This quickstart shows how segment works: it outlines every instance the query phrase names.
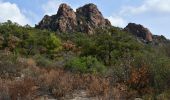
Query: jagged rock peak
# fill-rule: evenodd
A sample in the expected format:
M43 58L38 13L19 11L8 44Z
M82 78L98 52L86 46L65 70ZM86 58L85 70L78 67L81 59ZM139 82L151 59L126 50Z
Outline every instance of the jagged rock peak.
M101 28L111 26L110 21L104 18L100 11L98 10L97 6L91 3L89 4L87 4L77 9L76 12L68 5L64 3L60 5L58 11L56 15L48 16L46 15L38 25L36 25L36 28L44 29L48 29L53 31L66 32L82 32L90 34L93 34L95 29L97 28Z
M59 9L66 9L64 8L68 9L71 9L71 7L65 3L61 3L63 4L60 4Z
M74 14L75 13L73 9L68 5L66 3L62 3L59 7L57 14L58 15L70 16L68 15L70 14Z
M143 39L144 40L148 42L150 42L154 39L152 39L152 34L148 28L146 28L142 25L133 23L129 23L124 29L125 31L129 32L138 37Z
M100 28L107 26L111 26L110 22L104 18L102 14L97 7L97 6L91 3L89 4L87 4L82 7L78 8L76 11L77 16L77 20L80 26L80 28L79 26L80 31L86 32L92 34L94 30L91 30L97 27L102 27Z
M57 31L55 30L62 32L75 32L76 30L77 23L76 14L72 8L68 5L64 3L60 5L56 16L57 17L51 18L55 21L50 23L52 23L51 28L52 26L52 30Z
M77 10L76 8L76 12L80 11L78 10L83 10L87 12L87 11L91 12L93 10L94 11L95 10L99 12L100 12L95 4L91 3L85 5L81 7L80 6Z

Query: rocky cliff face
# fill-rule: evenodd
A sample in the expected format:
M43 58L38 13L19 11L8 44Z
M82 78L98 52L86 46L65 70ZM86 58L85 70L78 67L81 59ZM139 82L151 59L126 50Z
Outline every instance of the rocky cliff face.
M101 13L98 9L96 5L92 4L88 4L84 6L77 9L76 12L77 16L77 20L79 27L79 31L89 33L93 33L94 30L92 30L98 27L102 28L106 26L111 26L110 22L106 19L104 19L103 15Z
M126 31L130 33L131 33L137 37L142 39L146 41L146 42L150 42L153 41L152 34L150 31L150 30L139 24L131 23L130 23L123 29Z
M57 14L55 15L50 16L46 15L44 17L36 27L42 29L47 29L55 31L66 32L74 32L76 29L77 25L76 14L71 7L66 4L61 4L59 7Z
M88 4L84 6L77 9L75 13L72 8L66 4L61 4L56 15L48 16L49 15L44 16L44 17L36 27L36 28L43 29L48 29L53 31L66 32L84 32L89 34L93 34L95 29L98 28L102 28L106 27L111 26L111 22L110 24L109 20L105 19L101 13L98 9L96 5L92 4Z

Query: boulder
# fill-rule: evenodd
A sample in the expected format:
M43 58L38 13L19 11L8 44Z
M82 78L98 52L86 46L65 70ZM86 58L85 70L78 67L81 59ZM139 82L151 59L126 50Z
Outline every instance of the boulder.
M133 34L134 35L148 42L151 42L153 40L152 37L152 32L151 34L150 30L139 24L131 23L130 23L123 29L126 31Z

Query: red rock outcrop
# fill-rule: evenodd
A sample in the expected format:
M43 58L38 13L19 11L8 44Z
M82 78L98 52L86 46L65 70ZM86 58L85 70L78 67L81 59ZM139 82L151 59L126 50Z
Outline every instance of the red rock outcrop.
M151 34L150 30L139 24L131 23L130 23L123 29L126 31L133 34L134 35L147 41L147 42L151 42L153 40L152 37L152 32Z
M54 31L65 32L82 32L90 34L93 34L95 29L98 28L102 28L106 27L111 26L111 22L110 24L109 20L105 19L101 13L98 9L96 5L92 4L88 4L84 6L77 9L75 13L74 11L71 7L66 4L61 4L59 7L58 11L56 15L48 16L49 15L44 16L44 17L36 27L37 28L42 29L46 29Z

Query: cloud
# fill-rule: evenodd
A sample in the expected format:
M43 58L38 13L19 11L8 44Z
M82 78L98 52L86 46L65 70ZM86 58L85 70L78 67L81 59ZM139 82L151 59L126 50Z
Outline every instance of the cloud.
M120 27L125 27L127 25L127 21L121 17L117 16L109 16L111 17L107 17L110 21L113 26Z
M30 21L31 19L31 23L28 25L34 26L36 22L37 23L38 23L40 19L38 14L37 14L31 10L25 9L22 10L22 11L24 15L28 18L29 18Z
M170 13L170 0L144 0L142 4L141 5L137 7L131 6L124 6L120 12L120 14L124 15L131 14L140 14L148 12L163 13Z
M49 0L47 3L42 5L43 10L45 14L49 15L56 14L59 6L62 2L61 0Z
M26 17L21 11L17 5L13 3L0 1L0 22L4 22L8 20L10 20L14 22L16 22L21 25L31 24L31 23L27 17L26 19Z

